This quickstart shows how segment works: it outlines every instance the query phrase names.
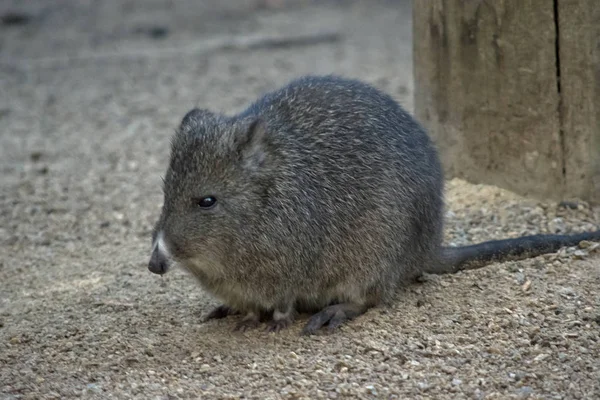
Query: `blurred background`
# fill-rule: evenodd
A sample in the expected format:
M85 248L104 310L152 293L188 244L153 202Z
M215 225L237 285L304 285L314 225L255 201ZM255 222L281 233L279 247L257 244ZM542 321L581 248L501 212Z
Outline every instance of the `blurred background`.
M0 66L2 73L2 94L1 103L3 130L26 134L13 135L2 145L10 146L5 163L20 157L24 149L49 148L56 145L70 148L70 164L76 155L92 155L96 145L117 152L145 153L149 156L163 157L166 137L187 109L197 105L227 112L238 110L261 93L304 73L336 73L363 78L387 90L410 108L412 104L411 5L409 1L290 0L122 1L5 1L1 2Z
M412 109L411 5L410 1L302 0L247 0L49 1L4 1L0 2L0 109L2 144L2 168L4 184L19 184L26 169L45 169L52 162L50 174L67 187L72 182L96 188L112 206L127 192L140 190L140 186L159 190L159 176L165 166L170 136L184 114L195 105L229 113L240 110L262 93L305 73L336 73L363 79L383 88L408 107ZM148 193L133 195L126 204L139 204L135 196L148 197ZM160 202L157 190L151 198ZM127 169L136 169L136 174L127 174ZM119 185L119 179L125 179L128 185Z

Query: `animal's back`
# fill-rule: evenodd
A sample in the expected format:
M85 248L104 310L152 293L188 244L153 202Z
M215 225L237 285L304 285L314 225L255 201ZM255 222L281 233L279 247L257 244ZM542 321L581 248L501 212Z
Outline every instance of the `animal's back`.
M373 302L386 301L401 281L412 278L422 270L425 264L437 262L437 252L441 241L443 212L443 179L437 154L425 132L392 98L371 86L357 81L335 77L312 77L308 76L292 82L283 88L266 95L242 114L258 116L264 121L275 148L283 149L276 179L271 190L261 229L270 240L270 251L280 255L277 260L283 270L292 269L289 282L279 281L272 284L283 286L283 291L295 292L306 301L320 307L324 301L359 301L351 296L372 297ZM345 300L337 298L344 293L351 298Z

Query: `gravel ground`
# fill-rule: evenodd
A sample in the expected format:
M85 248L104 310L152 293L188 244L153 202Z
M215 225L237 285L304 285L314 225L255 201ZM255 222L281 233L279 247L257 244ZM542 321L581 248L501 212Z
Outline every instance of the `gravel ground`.
M280 334L230 332L237 318L201 323L201 317L215 304L186 272L177 269L161 279L147 271L151 228L161 205L160 178L166 166L169 138L183 114L194 104L228 112L238 110L259 94L301 74L336 72L374 82L412 110L412 88L410 3L403 1L216 1L166 1L124 2L5 0L0 5L0 108L0 243L0 399L77 398L102 399L257 398L311 398L600 399L600 249L593 244L526 261L492 265L480 270L440 277L405 288L392 308L373 309L330 336L299 337L304 318ZM538 232L576 232L595 229L600 222L600 210L581 203L568 207L526 199L496 188L453 180L448 183L447 242L461 244ZM260 35L303 34L328 29L341 35L320 44L286 47L259 46L251 49L208 47L245 34ZM23 25L7 11L25 11L32 17Z

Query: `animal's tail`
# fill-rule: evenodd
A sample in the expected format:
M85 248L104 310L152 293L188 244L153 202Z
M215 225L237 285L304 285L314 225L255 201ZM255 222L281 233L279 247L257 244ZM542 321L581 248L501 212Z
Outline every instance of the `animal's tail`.
M600 230L589 232L572 235L549 235L541 234L509 239L490 241L472 245L457 247L443 247L440 263L425 272L432 274L440 274L455 273L459 271L481 268L490 263L519 260L555 252L563 247L574 246L583 240L594 241L600 241Z

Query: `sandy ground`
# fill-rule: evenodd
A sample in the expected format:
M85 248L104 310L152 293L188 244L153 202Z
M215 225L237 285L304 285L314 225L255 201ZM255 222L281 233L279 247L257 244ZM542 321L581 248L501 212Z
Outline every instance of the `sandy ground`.
M303 73L340 73L372 82L412 109L410 2L401 1L269 1L166 1L124 2L9 0L0 3L0 15L24 9L33 17L25 26L8 17L0 27L0 294L0 399L83 398L93 399L288 398L600 399L600 252L597 248L573 249L523 262L498 264L477 271L435 278L406 288L391 309L373 309L331 336L299 337L304 318L287 331L272 335L261 332L231 333L237 318L201 323L201 317L215 304L184 271L177 270L162 278L147 272L151 228L161 203L160 178L166 166L169 138L183 114L195 104L223 111L237 111L257 95ZM582 203L572 208L522 198L495 188L451 180L448 185L447 241L460 244L537 232L574 232L594 229L600 221L600 211ZM224 50L222 44L245 35L311 34L323 30L338 32L336 40L304 46L243 48L247 41Z

